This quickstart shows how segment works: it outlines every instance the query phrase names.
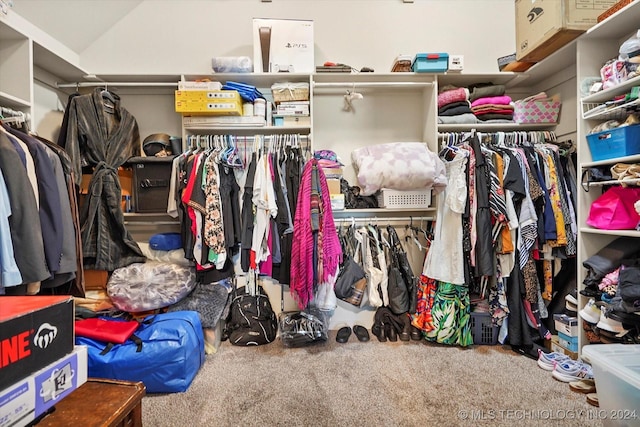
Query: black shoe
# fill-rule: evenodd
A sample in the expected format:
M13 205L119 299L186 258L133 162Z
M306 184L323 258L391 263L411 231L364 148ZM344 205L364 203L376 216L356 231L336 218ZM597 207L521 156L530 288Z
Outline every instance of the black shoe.
M336 340L339 343L346 343L348 340L352 332L350 327L349 326L345 326L345 327L340 328L337 333Z
M387 341L386 334L385 336L384 324L382 324L374 323L371 329L371 331L377 338L379 342L385 342Z
M366 342L370 340L370 337L368 332L366 328L360 325L354 325L353 330L354 333L360 342Z
M390 324L385 324L384 327L385 333L389 341L394 342L396 342L398 338L397 336L397 332L394 326Z
M410 330L411 326L408 317L407 318L403 326L403 328L398 335L399 339L402 341L406 342L410 341Z
M423 340L422 339L423 335L421 330L418 328L412 325L411 328L410 336L412 340L417 341Z

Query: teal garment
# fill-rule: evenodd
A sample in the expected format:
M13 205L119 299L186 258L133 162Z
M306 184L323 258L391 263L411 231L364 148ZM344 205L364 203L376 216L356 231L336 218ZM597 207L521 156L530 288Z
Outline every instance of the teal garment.
M465 347L473 344L470 325L470 303L469 299L468 288L463 285L456 285L446 282L437 282L438 284L431 312L434 329L425 333L426 340L443 344L452 345L458 345Z

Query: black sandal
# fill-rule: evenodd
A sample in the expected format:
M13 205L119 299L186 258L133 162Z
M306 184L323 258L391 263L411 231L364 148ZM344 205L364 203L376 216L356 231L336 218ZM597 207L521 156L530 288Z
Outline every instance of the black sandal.
M364 327L360 325L354 325L353 330L354 333L360 342L366 342L370 340L370 337L367 329Z

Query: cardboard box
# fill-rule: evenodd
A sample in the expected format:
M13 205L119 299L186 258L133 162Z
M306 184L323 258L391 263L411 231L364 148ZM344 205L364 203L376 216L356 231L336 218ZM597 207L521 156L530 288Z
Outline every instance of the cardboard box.
M84 271L85 287L86 290L101 290L106 289L108 281L109 276L109 272L105 270L96 270L88 269Z
M216 101L221 100L225 101L230 100L234 101L241 99L239 92L235 90L202 91L198 90L175 90L175 101L204 101L208 102L212 100Z
M577 37L592 26L597 23L597 17L616 3L616 0L596 0L587 2L582 0L516 0L515 8L516 18L516 56L518 61L537 62L548 56Z
M570 317L565 314L554 314L554 322L556 330L568 336L573 337L578 335L578 321L577 317Z
M0 390L21 380L73 351L74 343L74 305L72 296L4 296L0 305Z
M330 195L337 194L341 194L340 187L340 179L338 178L327 178L327 183Z
M576 336L568 336L561 332L558 332L558 341L559 345L569 350L569 351L576 352L578 351L578 337Z
M310 116L273 116L273 126L292 127L311 127L311 120Z
M332 211L344 210L345 208L345 199L344 194L330 194L330 200Z
M313 73L315 69L314 62L314 24L312 20L273 19L253 18L253 27L254 73L280 72L301 73Z
M241 116L243 112L242 102L239 96L237 99L206 99L202 100L194 99L189 99L185 100L176 98L175 103L175 111L179 113L201 114L220 115L226 115Z
M70 353L24 379L0 391L0 427L21 427L29 424L86 382L88 373L87 350L86 346L76 346Z
M550 347L551 351L559 353L564 354L570 357L571 359L576 360L578 359L578 353L561 346L559 343L559 337L556 335L552 335Z

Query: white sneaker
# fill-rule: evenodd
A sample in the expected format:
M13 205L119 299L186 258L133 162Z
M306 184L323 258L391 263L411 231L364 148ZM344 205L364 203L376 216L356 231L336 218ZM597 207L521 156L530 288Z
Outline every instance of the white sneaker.
M552 374L553 378L562 382L570 383L571 382L587 379L594 379L593 374L592 367L588 364L580 360L576 361L571 360L569 361L561 362L555 364Z
M602 329L614 333L619 335L617 336L622 336L628 332L628 330L624 329L621 322L614 320L607 316L607 308L604 306L601 310L601 315L596 325L598 329Z
M597 324L600 320L601 316L601 312L600 308L596 306L595 299L591 298L584 307L579 313L580 317L586 321L592 324Z
M555 352L546 353L539 349L538 352L539 356L537 362L539 367L543 369L548 371L552 371L557 363L565 362L571 360L570 357L561 353Z

